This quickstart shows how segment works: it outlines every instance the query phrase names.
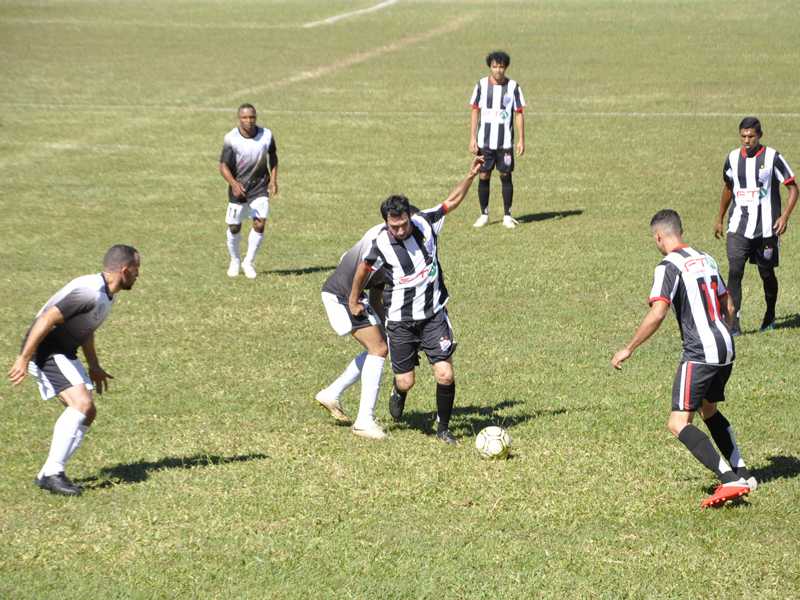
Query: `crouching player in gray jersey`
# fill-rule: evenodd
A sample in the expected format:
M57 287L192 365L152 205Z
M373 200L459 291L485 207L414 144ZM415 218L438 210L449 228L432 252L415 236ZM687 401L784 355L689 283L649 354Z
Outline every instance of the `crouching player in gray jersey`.
M316 400L338 421L346 422L350 420L341 406L340 397L344 391L361 379L361 394L358 414L351 430L356 435L371 439L385 439L385 431L374 421L374 412L382 376L383 367L388 351L381 323L383 312L381 296L385 278L379 273L371 274L364 286L369 290L369 295L362 294L360 301L364 307L364 312L357 316L350 315L348 303L353 278L363 255L369 249L375 236L383 227L382 223L368 231L359 242L344 254L338 266L325 282L322 288L322 300L331 326L338 335L343 336L350 333L366 350L354 358L336 380L316 395Z
M117 291L130 290L139 276L140 254L131 246L115 245L106 252L101 273L79 277L70 282L49 299L38 313L24 340L22 348L8 374L13 385L19 385L29 373L37 380L41 397L46 400L57 396L66 408L56 422L49 454L34 482L41 488L62 495L79 495L82 490L65 476L65 465L78 448L96 415L92 389L102 394L112 376L101 368L95 349L94 334L109 314ZM82 349L89 366L88 376L77 356L78 347Z
M717 409L717 404L725 400L725 387L732 370L734 355L734 342L729 329L734 317L733 304L713 258L686 245L683 241L683 232L680 217L675 211L667 209L658 212L651 220L651 230L657 247L664 257L655 270L654 281L649 300L651 308L628 344L613 356L611 365L618 370L635 350L655 333L673 305L683 341L683 355L673 384L672 405L668 428L682 442L698 461L715 473L721 482L712 495L702 501L701 507L713 507L749 493L758 484L745 465L738 448L733 430L729 422ZM700 413L724 460L713 446L708 436L692 424L695 411Z

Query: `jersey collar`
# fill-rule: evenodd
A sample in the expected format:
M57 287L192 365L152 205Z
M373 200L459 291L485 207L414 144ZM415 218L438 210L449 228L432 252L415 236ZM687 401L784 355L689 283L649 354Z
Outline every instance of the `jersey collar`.
M765 147L761 144L757 152L753 155L752 159L753 158L757 157L765 151ZM743 147L741 147L741 157L744 158L748 158L747 150Z
M101 271L100 275L103 281L104 287L103 285L103 290L107 296L109 300L113 300L113 296L111 293L109 288L108 283L104 275Z

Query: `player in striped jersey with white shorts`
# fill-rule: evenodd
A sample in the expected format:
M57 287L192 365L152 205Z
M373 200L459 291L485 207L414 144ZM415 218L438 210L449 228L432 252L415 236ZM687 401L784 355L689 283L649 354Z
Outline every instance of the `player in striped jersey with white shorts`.
M728 153L723 169L723 185L718 214L714 224L715 235L718 239L723 237L723 218L728 212L727 251L729 265L728 282L736 316L733 331L734 335L740 334L739 317L741 302L741 284L747 262L756 263L763 285L766 307L760 331L773 330L776 316L775 310L778 294L778 281L774 270L779 264L779 237L784 233L798 198L798 189L793 172L787 161L775 149L761 145L762 128L758 118L746 117L738 124L741 146ZM788 187L788 197L785 209L781 210L780 184Z
M658 212L651 220L651 229L656 245L664 258L656 268L649 300L651 308L628 344L613 356L612 365L618 370L634 351L657 331L672 306L676 315L683 342L683 354L674 382L672 396L672 409L667 427L702 464L715 473L721 482L713 494L702 502L703 507L717 506L748 493L757 486L756 480L748 470L742 458L731 425L717 408L717 404L725 400L725 387L732 370L735 355L733 338L728 327L733 317L733 304L713 258L684 244L681 219L675 211L667 209ZM723 459L706 434L692 424L694 414L699 411Z

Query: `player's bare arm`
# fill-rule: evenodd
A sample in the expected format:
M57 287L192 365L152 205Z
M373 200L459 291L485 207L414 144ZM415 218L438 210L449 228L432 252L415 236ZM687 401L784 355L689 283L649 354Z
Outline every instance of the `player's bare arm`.
M457 184L448 197L442 204L448 213L458 207L468 192L475 177L479 172L480 168L484 161L483 157L476 156L471 163L469 171L467 175L462 181Z
M477 130L479 121L480 111L478 108L473 107L471 111L470 126L470 133L469 152L472 154L477 155L478 151L477 136Z
M108 389L108 380L114 377L108 373L100 366L95 347L94 336L93 332L90 337L83 343L81 347L89 368L89 376L99 395Z
M720 239L724 237L724 229L723 222L733 197L732 189L727 181L725 181L722 188L718 215L714 223L714 234L717 239Z
M220 173L225 180L230 186L234 195L238 198L243 198L246 192L244 188L235 178L232 174L228 166L224 163L220 163L219 167Z
M524 112L515 112L515 126L518 137L518 140L516 146L517 156L520 157L524 154L525 150L524 118Z
M786 207L784 211L778 219L776 219L773 229L776 235L780 236L785 232L789 218L796 205L798 197L798 188L797 184L793 182L787 186L789 190L789 194Z
M362 261L358 266L355 273L352 284L351 291L348 301L348 308L353 316L359 316L366 310L360 300L362 292L369 276L371 271L370 267L367 263Z
M650 338L658 329L669 311L670 306L667 302L660 300L656 300L652 304L650 309L637 329L633 337L626 346L615 353L611 362L612 366L616 369L621 369L622 363L630 357L636 349Z
M36 319L31 329L24 345L8 373L8 377L13 385L18 385L23 381L27 374L28 364L42 341L55 326L64 323L63 313L54 305Z
M278 194L278 158L273 139L273 146L269 153L270 176L269 189L269 194L272 199Z

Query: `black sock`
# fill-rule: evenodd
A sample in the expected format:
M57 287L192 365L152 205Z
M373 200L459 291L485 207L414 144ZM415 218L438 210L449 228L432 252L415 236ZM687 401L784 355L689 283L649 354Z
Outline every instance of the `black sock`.
M747 468L743 466L738 468L733 464L732 459L733 454L736 449L736 444L733 437L729 421L724 416L721 412L717 411L713 416L704 421L716 445L719 449L722 455L730 464L739 477L749 478L751 474Z
M448 385L437 383L436 392L436 401L439 420L437 428L437 432L441 432L449 429L449 422L451 417L455 396L455 382Z
M687 448L699 462L715 473L722 483L729 483L737 480L739 478L731 471L722 473L719 468L721 458L718 452L714 448L709 437L692 424L689 424L681 430L678 438Z
M502 194L504 207L504 215L510 215L513 201L513 183L511 174L510 173L506 176L501 177Z
M478 188L478 196L480 208L482 214L488 214L488 210L490 191L490 179L479 179Z

